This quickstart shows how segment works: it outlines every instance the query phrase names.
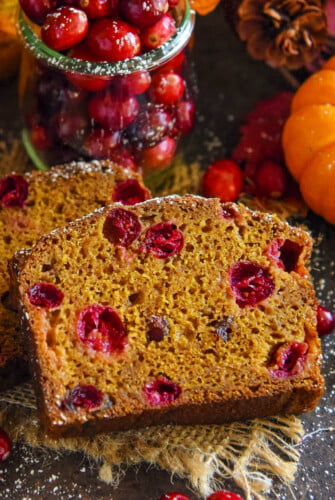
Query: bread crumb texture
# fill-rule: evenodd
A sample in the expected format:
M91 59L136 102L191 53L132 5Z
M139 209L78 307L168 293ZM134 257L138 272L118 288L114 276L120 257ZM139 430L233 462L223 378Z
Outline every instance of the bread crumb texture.
M189 195L148 200L133 206L113 205L42 237L26 256L17 277L41 409L48 426L52 429L80 426L85 422L109 422L111 429L168 421L187 423L221 421L282 411L294 412L310 410L320 397L323 382L319 372L320 346L316 331L316 298L307 267L313 242L307 233L282 222L276 217L232 204L221 205L218 200ZM239 410L230 405L232 401L239 402ZM49 300L48 304L41 296L43 289ZM260 402L251 411L253 401ZM230 411L225 415L224 404Z

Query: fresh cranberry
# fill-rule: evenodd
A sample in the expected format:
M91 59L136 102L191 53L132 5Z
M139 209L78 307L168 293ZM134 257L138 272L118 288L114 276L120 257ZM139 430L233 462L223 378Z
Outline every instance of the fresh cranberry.
M185 60L185 53L186 52L182 51L161 66L159 67L158 72L169 72L171 71L177 73L181 73L182 67Z
M156 49L170 39L176 32L176 23L171 14L167 13L162 16L156 23L143 30L141 33L141 39L143 46L149 49Z
M181 98L184 93L185 87L185 83L183 79L179 74L170 72L170 73L157 72L152 78L152 83L149 92L151 99L155 102L166 105L171 105L177 102Z
M335 327L335 317L333 313L329 310L323 306L319 305L318 304L317 313L317 329L319 336L327 335L333 331Z
M176 125L177 131L183 135L186 135L193 129L195 121L195 105L194 101L187 100L178 102L176 105Z
M77 0L78 7L81 8L85 12L89 19L94 19L107 17L110 13L110 0Z
M144 201L149 198L149 193L147 189L143 186L135 179L128 179L124 181L117 183L114 192L113 200L116 202L120 202L125 205L133 205Z
M274 259L278 267L282 268L287 272L295 271L302 251L302 246L290 240L278 238L273 241L270 245L269 250L269 256Z
M147 328L147 341L154 341L158 342L163 340L165 336L169 333L169 327L167 319L162 316L156 315L152 315L148 323Z
M138 151L155 146L171 133L174 125L174 119L172 113L163 106L149 103L148 105L141 110L138 116L129 129L128 134L131 142Z
M281 165L272 161L268 160L263 162L257 169L254 179L256 185L256 189L258 193L264 196L272 198L281 198L285 193L287 189L288 181L288 175L286 169Z
M51 146L51 143L46 127L42 125L36 125L38 124L34 125L30 128L30 141L34 148L38 149L42 151L48 150Z
M120 0L119 5L120 13L127 21L141 29L143 29L155 23L168 11L169 7L168 0Z
M136 172L137 170L137 166L135 162L135 160L133 156L126 148L119 147L114 149L109 152L108 159L131 171Z
M88 20L86 14L82 10L67 6L63 6L48 14L46 17L41 29L41 37L45 44L57 51L63 51L72 47L80 43L86 36L88 29Z
M66 91L67 87L65 78L63 76L55 74L55 71L39 76L36 87L36 97L40 114L47 119L54 115L55 113L59 112L61 108L68 100Z
M275 283L268 270L258 264L253 262L246 261L236 263L230 270L230 283L236 299L237 304L241 307L250 306L254 306L267 298L273 294L275 287Z
M181 394L181 389L179 385L171 381L164 377L161 377L152 382L147 383L144 388L144 393L146 397L148 404L153 405L168 405L174 402Z
M77 324L77 333L81 342L96 352L100 352L108 354L122 352L128 344L126 330L118 314L112 308L104 306L98 304L94 304L81 311Z
M7 433L1 428L0 429L0 462L1 462L7 459L10 453L12 446L11 441Z
M28 184L24 176L20 175L10 175L5 177L0 180L0 199L2 207L13 207L20 208L24 206L28 196Z
M58 0L19 0L22 9L31 21L37 24L41 25L44 21L47 14L57 7Z
M38 307L42 307L48 309L52 309L60 306L62 302L65 294L54 285L49 283L43 282L39 282L30 286L28 290L28 297L31 304Z
M136 98L131 96L123 96L111 90L107 90L97 94L90 100L88 107L88 111L91 118L103 127L115 130L120 130L131 124L136 118L139 112L140 105Z
M190 498L189 497L182 494L183 493L175 492L170 492L172 493L168 493L161 496L158 500L190 500Z
M93 92L97 92L102 90L109 86L112 80L112 78L78 74L79 73L74 73L66 72L66 75L69 81L74 85L82 89ZM83 60L93 62L97 62L97 58L95 58L89 50L87 44L82 44L75 47L69 52L68 56L75 59Z
M243 500L243 498L241 496L234 493L230 491L225 490L222 490L215 492L208 497L207 500Z
M79 407L86 410L93 410L98 408L102 405L104 398L104 393L92 385L83 385L79 384L70 391L65 399L62 404L63 407L72 411L76 411Z
M94 128L86 138L83 144L83 151L87 154L92 158L100 159L105 158L110 158L110 154L113 150L120 142L120 131L111 131L98 128Z
M158 169L166 168L172 161L174 157L176 150L177 145L174 139L167 137L153 147L145 149L139 152L138 157L139 166L145 169L160 168Z
M103 234L110 242L127 248L138 238L141 232L141 225L137 215L127 210L119 208L113 208L109 213L106 218L103 228Z
M183 233L179 230L177 228L175 224L171 222L160 222L150 227L146 233L144 243L144 250L149 253L150 253L159 258L167 258L180 253L184 245L184 240Z
M95 57L102 61L115 62L131 58L139 54L141 49L141 41L136 29L123 21L114 19L102 19L95 22L90 29L87 38L89 47Z
M287 378L299 374L303 371L308 350L308 344L303 342L286 342L277 348L273 355L269 368L269 373L276 378Z
M87 132L89 124L87 116L82 112L74 113L69 110L64 110L54 116L52 120L51 134L54 138L62 143L70 146L79 145L82 143L83 139Z
M144 71L137 71L137 72L122 76L118 76L114 78L114 83L121 92L125 92L129 95L139 95L147 91L151 83L151 77L148 71L142 70Z
M235 201L241 193L243 186L243 173L239 166L234 162L225 158L224 160L217 160L208 167L203 178L203 192L206 197L219 197L222 202Z

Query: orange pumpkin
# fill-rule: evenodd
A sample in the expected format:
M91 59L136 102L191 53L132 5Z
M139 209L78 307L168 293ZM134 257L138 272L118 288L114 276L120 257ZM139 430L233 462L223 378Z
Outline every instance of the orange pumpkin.
M324 65L322 69L311 76L300 86L293 98L290 115L284 126L282 140L286 163L288 168L299 184L302 195L307 204L313 211L322 216L330 223L335 224L335 91L335 55Z

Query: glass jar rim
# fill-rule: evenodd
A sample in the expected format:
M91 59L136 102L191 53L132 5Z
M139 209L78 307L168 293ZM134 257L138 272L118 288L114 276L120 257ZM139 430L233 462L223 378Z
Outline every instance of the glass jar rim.
M195 11L191 9L189 0L183 0L184 5L183 18L175 33L169 40L159 47L148 52L134 57L130 59L114 62L92 62L71 58L48 47L37 35L25 20L25 17L21 9L19 16L19 27L25 46L37 59L54 68L60 70L85 75L110 76L128 74L139 71L155 69L177 55L187 44L192 34L195 23Z

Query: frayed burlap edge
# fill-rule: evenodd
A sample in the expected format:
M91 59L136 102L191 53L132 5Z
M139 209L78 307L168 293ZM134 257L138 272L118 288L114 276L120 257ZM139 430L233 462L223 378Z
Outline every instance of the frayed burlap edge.
M0 425L9 430L13 440L22 440L32 447L45 447L56 450L81 451L100 466L99 477L115 487L128 467L144 462L158 466L174 475L181 477L189 481L190 485L200 496L204 498L212 492L223 487L225 480L232 479L244 492L247 500L255 499L262 500L266 492L271 488L274 477L285 483L293 481L299 459L299 451L296 446L302 440L303 430L300 420L293 416L259 419L245 423L235 423L228 425L195 426L191 427L173 426L156 427L101 435L91 438L82 437L74 438L53 439L47 436L40 427L36 411L15 405L5 405L0 412Z

